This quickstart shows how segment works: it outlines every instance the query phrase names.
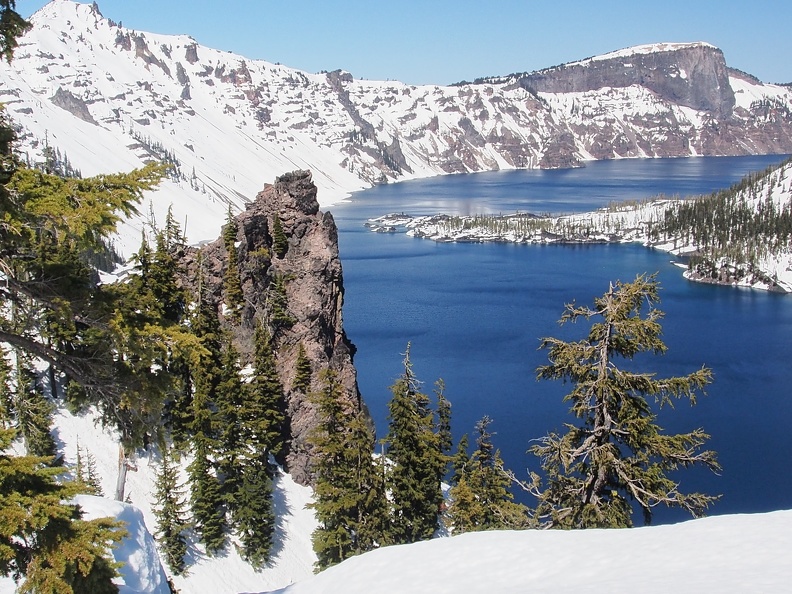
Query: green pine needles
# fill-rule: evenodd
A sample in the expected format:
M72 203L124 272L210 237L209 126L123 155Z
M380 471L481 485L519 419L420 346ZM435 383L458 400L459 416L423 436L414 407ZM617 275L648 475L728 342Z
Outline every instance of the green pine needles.
M373 459L374 435L363 413L350 411L344 401L343 392L335 372L327 370L322 373L322 389L312 395L320 416L320 422L310 439L317 455L316 472L315 501L313 505L319 525L313 535L313 545L318 557L316 568L320 571L349 557L375 548L384 542L387 518L387 511L383 476L379 463Z
M697 518L718 498L698 493L684 494L668 472L694 465L702 465L716 471L720 469L714 452L702 449L709 436L700 429L677 435L665 435L656 423L657 411L680 399L695 403L696 397L712 379L712 372L704 367L686 376L663 378L618 367L618 359L629 360L642 353L662 354L667 349L660 336L662 313L654 307L660 298L656 277L641 275L632 282L612 284L604 295L594 300L593 307L568 304L560 323L593 320L586 339L570 342L554 338L543 338L542 347L548 351L549 363L536 370L540 379L562 380L572 385L572 391L564 398L578 422L568 425L566 434L549 433L528 450L541 460L544 479L534 472L523 486L537 498L536 520L544 526L563 528L628 527L633 525L634 511L641 511L645 523L650 523L654 508L660 505L685 509Z

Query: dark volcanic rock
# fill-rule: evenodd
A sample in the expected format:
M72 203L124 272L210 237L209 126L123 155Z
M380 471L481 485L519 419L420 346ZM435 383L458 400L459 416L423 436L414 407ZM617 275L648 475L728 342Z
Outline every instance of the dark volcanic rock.
M728 71L722 51L707 44L670 45L668 50L643 53L633 52L628 55L609 58L605 57L559 66L525 75L520 81L521 86L533 92L544 92L557 93L590 91L607 87L621 88L636 85L643 86L670 102L697 109L708 111L720 117L729 117L735 104L734 94L728 79Z
M357 412L363 405L358 389L353 361L354 347L345 334L342 321L343 277L339 258L337 229L331 214L319 212L317 190L308 171L296 171L279 177L273 185L267 185L236 219L238 226L238 265L245 301L240 325L224 319L225 324L234 334L237 346L245 358L250 359L255 324L271 319L269 301L275 277L284 279L289 313L294 320L293 326L277 330L273 337L278 372L286 394L290 427L290 437L284 461L293 478L302 485L312 482L310 433L317 424L316 410L305 393L292 389L299 346L303 346L313 367L311 391L321 388L320 371L330 369L336 372L350 413ZM227 253L221 239L202 248L203 278L220 313L222 309L223 279L227 265ZM273 247L272 231L276 215L280 220L289 245L283 257L278 257ZM198 249L186 256L190 279L197 279Z

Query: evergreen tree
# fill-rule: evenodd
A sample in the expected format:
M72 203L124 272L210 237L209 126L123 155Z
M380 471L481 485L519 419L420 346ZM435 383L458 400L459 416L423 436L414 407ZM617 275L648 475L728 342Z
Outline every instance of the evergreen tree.
M500 452L494 448L489 427L491 419L486 416L476 424L476 449L466 464L456 485L451 488L450 495L451 503L448 510L448 520L455 534L479 530L502 529L518 529L527 527L529 523L528 509L513 502L513 496L509 489L511 481L509 475L504 472Z
M452 469L451 484L456 485L458 484L467 471L469 463L469 456L468 452L469 444L469 439L468 434L463 434L458 443L457 449L451 461Z
M227 256L227 263L224 278L224 287L225 303L231 319L238 322L243 304L244 297L239 275L238 262L238 252L236 246L238 227L229 205L226 224L223 229L223 238Z
M392 398L389 403L389 429L385 441L387 445L387 455L392 465L388 478L388 485L391 495L393 511L392 526L394 543L409 543L431 538L438 526L438 516L442 502L442 495L439 470L444 466L444 460L439 450L438 437L434 432L434 418L429 406L429 397L419 391L419 383L413 372L409 344L404 361L404 372L391 388Z
M186 312L187 297L183 288L178 284L177 280L180 268L175 255L175 246L169 242L167 231L161 231L156 234L156 248L151 258L151 262L147 272L144 276L147 288L160 308L161 313L164 323L180 324L183 320Z
M277 458L283 452L286 429L286 405L283 388L278 376L269 333L263 325L257 324L254 336L254 348L253 375L250 382L245 406L242 411L243 434L247 449L254 452L266 452Z
M43 394L34 374L24 359L20 358L21 365L17 370L17 391L14 406L17 424L24 441L27 453L33 456L55 456L57 447L51 433L52 419L54 412L54 407Z
M319 525L313 535L313 545L318 558L316 568L320 570L340 562L349 557L370 550L383 543L387 511L384 483L380 469L373 461L374 435L362 413L358 413L349 421L349 413L343 399L343 393L334 372L327 369L322 375L322 390L312 395L320 416L319 422L310 439L316 453L316 479L314 508Z
M196 441L193 449L194 453L194 458L188 469L191 491L190 503L197 531L209 554L214 555L220 552L226 545L226 539L225 532L227 527L223 494L220 482L213 468L206 442L201 436L196 436Z
M235 505L232 511L233 524L241 542L240 555L257 570L263 568L269 561L272 550L276 525L273 497L273 481L274 469L269 463L266 451L256 453L252 452L247 455L239 470L241 476L235 498Z
M204 296L200 296L192 326L204 349L193 371L194 383L193 405L191 430L194 458L188 469L191 488L191 506L199 534L209 553L215 554L225 547L226 518L224 497L220 478L215 467L216 457L221 448L219 440L220 430L216 402L218 386L222 375L220 363L222 357L221 332L217 315Z
M307 394L310 389L312 374L311 362L307 356L306 352L302 343L299 343L298 352L295 368L295 377L292 385L292 389Z
M101 497L103 494L94 456L88 451L83 452L78 440L76 455L75 478L75 486L79 488L81 493L85 493Z
M281 220L278 214L274 212L273 217L272 237L273 241L273 250L277 257L282 259L288 251L288 240L283 229Z
M164 559L170 569L177 575L182 575L185 571L185 556L187 552L187 543L185 531L188 526L188 522L183 490L178 480L178 468L174 465L171 453L165 450L162 455L162 461L156 477L155 490L155 503L152 510L157 522L157 529L155 535L164 554Z
M242 415L245 404L244 391L240 375L239 355L232 343L230 334L224 333L224 342L219 369L219 375L215 398L217 410L217 466L223 489L229 507L233 507L239 477L237 468L246 446L242 432Z
M236 474L233 478L227 473L225 488L229 497L229 506L233 522L241 543L240 554L255 567L263 567L269 560L274 538L276 523L273 499L273 481L276 467L268 461L270 455L276 456L281 453L284 441L285 415L285 402L282 387L278 378L269 335L265 327L258 324L254 337L254 348L253 375L245 390L239 385L241 400L237 406L238 437L237 456L228 472Z
M654 307L659 300L657 280L654 276L640 275L631 283L613 283L603 296L595 299L593 307L568 305L560 321L564 323L596 318L584 340L567 342L554 338L543 338L542 348L548 349L549 364L537 369L538 378L567 380L574 386L564 400L571 403L571 411L579 421L579 425L569 425L567 434L550 433L529 449L542 460L546 483L534 472L525 487L539 499L535 514L547 526L565 528L628 527L633 525L633 503L642 511L645 523L650 523L653 509L659 505L679 507L698 517L717 498L699 493L683 494L678 483L666 474L682 467L701 464L714 470L719 469L714 452L700 449L709 437L700 429L680 435L664 435L656 422L656 414L646 398L650 397L661 408L683 398L695 404L696 394L711 381L711 372L706 367L682 377L656 378L653 374L628 371L615 366L617 358L630 359L642 352L664 353L667 348L660 338L662 313ZM645 305L649 311L642 316Z
M62 469L51 467L52 459L38 456L13 456L6 453L0 453L0 482L3 495L0 499L0 574L11 577L20 582L19 592L72 592L80 594L102 594L119 592L112 580L117 576L117 566L107 551L124 536L124 532L120 524L106 518L87 521L81 519L81 511L77 506L65 503L78 491L73 486L56 480ZM8 450L14 437L14 430L0 430L0 452Z
M437 401L437 427L436 431L438 440L438 448L441 455L439 461L441 465L439 471L441 479L445 476L451 456L449 454L453 445L453 440L451 428L451 403L445 396L445 382L440 378L435 385L435 393Z
M289 311L288 306L288 300L286 292L285 280L282 275L275 274L270 283L268 292L269 320L275 334L280 330L290 328L296 321Z

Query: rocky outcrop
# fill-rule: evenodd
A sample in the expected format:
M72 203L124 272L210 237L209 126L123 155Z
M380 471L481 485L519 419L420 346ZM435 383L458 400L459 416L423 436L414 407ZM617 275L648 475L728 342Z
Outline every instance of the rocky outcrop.
M86 122L97 125L97 123L91 114L85 102L80 98L76 96L71 92L60 87L50 99L53 104L67 111L73 115Z
M237 346L247 360L252 352L253 333L256 323L269 324L272 316L272 300L276 282L282 282L285 287L287 308L292 323L274 330L273 338L277 368L286 396L290 429L287 452L284 458L285 466L297 482L308 485L312 480L310 434L317 423L316 410L305 392L293 389L297 357L301 344L311 362L312 374L311 391L321 388L320 373L328 368L336 372L349 412L356 412L363 406L357 385L356 372L353 365L354 346L348 339L343 329L342 310L344 292L342 268L339 258L337 229L332 214L319 212L316 188L308 171L296 171L279 177L274 184L266 186L236 219L238 230L237 238L238 266L244 297L244 303L239 324L223 318L224 324L234 333ZM223 280L229 262L222 239L201 248L200 265L197 249L187 256L188 279L199 279L198 266L202 267L202 278L219 313L223 317ZM273 232L276 216L288 241L286 251L276 248Z
M729 83L729 73L722 51L708 44L696 43L692 44L659 44L655 46L644 46L591 59L542 70L524 76L518 81L521 86L533 92L564 93L593 91L607 87L622 88L638 85L650 90L665 101L698 110L707 111L720 118L726 118L730 116L735 105L734 93Z

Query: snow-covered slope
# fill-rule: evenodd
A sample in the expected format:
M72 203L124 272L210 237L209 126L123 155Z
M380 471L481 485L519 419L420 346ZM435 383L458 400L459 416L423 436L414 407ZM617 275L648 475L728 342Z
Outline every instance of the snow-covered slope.
M792 581L792 510L765 514L712 517L674 525L618 530L494 532L473 533L409 545L384 548L346 561L306 581L279 591L283 594L313 594L342 592L346 594L487 593L509 594L546 592L555 594L589 592L630 593L704 593L787 592Z
M275 555L269 567L257 572L239 556L232 541L225 553L213 558L205 555L199 542L191 542L188 557L188 574L182 577L172 576L173 582L182 594L215 594L273 590L311 576L316 557L312 550L311 535L316 525L313 511L305 506L312 501L312 490L295 483L290 476L281 472L276 479L274 497L276 514L279 519L275 540ZM111 516L128 523L130 535L115 552L116 559L127 564L121 571L124 586L120 594L168 594L165 573L171 577L171 571L162 571L151 537L156 531L156 521L152 511L155 477L159 462L157 456L137 451L136 470L127 474L125 497L132 505L89 496L78 498L78 503L85 508L87 518ZM61 408L54 419L56 441L69 469L74 470L78 449L95 457L97 473L102 478L101 487L106 497L112 498L115 491L118 462L118 436L113 432L102 429L94 415L75 416ZM9 594L14 591L13 580L0 577L0 594ZM182 482L186 483L186 474L182 470Z
M726 73L722 53L706 43L642 46L588 60L587 90L578 92L534 92L526 82L512 78L448 87L357 80L343 71L313 74L204 47L186 35L166 36L128 30L101 15L96 5L55 0L32 16L33 28L22 40L12 64L0 64L0 99L20 129L20 148L30 161L41 161L44 145L54 148L84 175L132 169L150 158L165 159L178 165L177 173L151 196L152 210L160 220L170 204L192 241L215 237L229 202L236 209L279 174L297 169L311 169L324 206L375 183L448 173L527 167L575 166L587 159L771 152L792 152L792 93L788 88L763 84L749 77L710 80L706 72ZM614 88L605 72L634 72L636 57L656 56L666 69L655 72L694 97L706 97L734 83L738 106L726 116L691 106L708 102L679 102L637 83ZM121 246L128 252L139 244L139 221L124 229ZM692 84L691 63L703 82Z

